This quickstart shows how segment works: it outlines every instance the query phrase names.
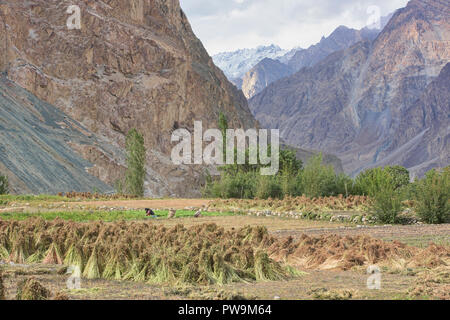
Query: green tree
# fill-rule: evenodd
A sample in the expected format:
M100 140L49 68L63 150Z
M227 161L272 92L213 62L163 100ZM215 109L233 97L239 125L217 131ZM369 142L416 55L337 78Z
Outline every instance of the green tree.
M280 166L278 175L279 177L278 181L281 185L282 192L283 196L297 196L301 194L297 184L298 180L297 178L301 172L303 168L303 162L297 158L295 150L286 149L282 149L280 152L280 157L279 162Z
M383 168L375 168L369 169L359 174L355 181L355 193L365 195L373 196L382 188L386 181L381 181L390 177L389 183L391 183L394 190L397 190L409 185L410 181L410 176L409 172L406 168L399 166L388 166Z
M417 202L417 206L416 210L418 215L427 223L436 224L449 222L450 218L450 166L441 171L432 170L427 173L424 179L416 182L417 186L415 193L415 199Z
M409 185L410 181L410 174L408 170L404 167L400 166L388 166L383 169L392 177L393 181L392 180L395 189L399 189L408 185Z
M127 165L126 178L125 176L126 186L127 192L132 195L140 197L144 196L144 184L146 172L145 166L146 160L146 150L144 144L144 139L142 135L135 129L131 129L128 133L126 139L126 148L127 156L126 161Z
M261 199L276 198L282 198L283 196L283 191L277 176L259 176L257 189L256 194L257 197Z
M364 192L362 193L370 196L372 198L373 202L371 210L373 212L380 222L392 224L397 222L397 218L402 208L400 192L396 186L394 178L388 171L383 168L374 168L366 171L357 178L357 183Z
M321 153L311 158L303 170L301 177L301 188L304 194L309 197L315 197L328 196L330 193L330 189L332 189L335 184L336 179L336 175L334 171L334 168L330 165L327 166L323 164L323 156Z
M301 160L297 159L296 153L294 150L286 149L282 149L284 150L280 150L280 171L283 175L285 173L291 175L296 175L301 171L303 167L303 163Z
M0 175L0 195L7 194L9 193L9 185L8 178L6 176Z

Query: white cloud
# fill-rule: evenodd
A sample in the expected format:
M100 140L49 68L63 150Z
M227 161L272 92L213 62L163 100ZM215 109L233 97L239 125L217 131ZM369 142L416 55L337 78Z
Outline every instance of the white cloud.
M202 41L210 54L263 45L276 44L286 49L298 46L306 47L319 41L322 36L328 36L334 29L340 25L356 28L361 28L366 26L371 17L368 8L375 5L379 6L381 15L386 15L407 4L408 0L180 0L181 5L189 19L196 34Z

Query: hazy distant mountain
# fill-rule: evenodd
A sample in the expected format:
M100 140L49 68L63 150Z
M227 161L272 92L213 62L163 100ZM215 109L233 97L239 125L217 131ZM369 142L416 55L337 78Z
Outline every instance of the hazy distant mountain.
M356 173L365 168L384 163L405 165L418 175L429 167L449 165L448 152L449 133L448 128L450 106L448 96L450 85L445 67L450 60L450 5L440 0L411 0L406 8L399 9L374 41L362 41L347 49L332 54L314 66L304 68L293 75L274 82L249 101L251 110L264 127L280 128L283 138L288 144L308 149L317 149L335 154L343 160L344 168L348 173Z
M269 68L268 61L262 61L257 64L243 77L242 84L242 88L245 96L249 99L264 89L271 83L277 80L290 75L304 67L309 67L314 65L325 58L332 53L349 47L362 40L373 40L379 34L380 30L367 28L360 30L351 29L344 26L340 26L327 38L323 37L319 43L311 46L307 49L299 49L293 50L281 57L277 58L278 64L272 62Z
M245 95L248 99L252 97L274 81L298 71L303 67L307 67L312 66L325 58L330 54L337 51L345 49L362 40L373 40L387 23L392 16L392 14L382 17L380 23L381 29L377 29L378 25L373 25L361 30L350 29L344 26L339 26L329 37L323 37L320 42L305 49L298 47L288 50L284 50L275 45L253 49L245 49L217 54L212 57L217 66L223 70L226 75L238 88L243 89ZM272 59L264 61L264 65L257 65L267 58ZM273 60L276 60L282 64L276 64Z
M239 83L236 79L242 79L245 74L260 61L266 58L271 58L273 59L282 56L288 52L282 49L278 46L274 45L268 46L261 46L251 49L243 49L231 52L220 53L212 56L214 62L225 74L231 81Z
M265 58L260 62L245 75L243 79L242 88L243 93L247 97L252 97L256 94L260 92L265 88L271 83L277 80L290 75L295 72L289 66L282 63L276 60Z
M344 26L339 26L328 38L323 37L319 43L311 46L307 49L297 51L287 63L288 66L294 70L297 71L304 67L309 67L314 65L322 60L332 53L348 48L358 42L365 40L373 41L379 33L381 31L377 29L369 29L365 28L361 30L352 29Z

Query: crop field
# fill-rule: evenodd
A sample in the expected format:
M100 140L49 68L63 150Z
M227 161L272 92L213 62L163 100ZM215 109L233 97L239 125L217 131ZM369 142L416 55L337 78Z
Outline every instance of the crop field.
M46 299L283 299L450 299L450 225L417 225L391 226L371 224L362 225L351 221L334 221L279 215L275 213L297 210L313 210L317 212L335 212L365 215L368 199L363 197L343 198L268 200L189 200L175 199L157 200L83 197L74 196L0 197L0 299L2 294L8 299L22 298L30 287ZM369 266L376 266L381 272L381 286L377 290L367 286ZM79 286L75 288L68 286L68 279L79 276ZM261 215L249 214L253 210L270 210L274 213ZM157 217L148 217L143 208L152 208ZM171 208L176 209L176 217L168 217ZM79 270L78 276L72 271Z

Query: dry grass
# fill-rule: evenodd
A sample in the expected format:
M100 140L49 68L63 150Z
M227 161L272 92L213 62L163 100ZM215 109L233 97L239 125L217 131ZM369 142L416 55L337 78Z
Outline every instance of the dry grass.
M314 212L341 211L366 211L370 204L370 198L363 196L350 196L346 198L341 195L337 197L309 198L304 196L300 197L287 197L283 199L254 200L240 199L215 200L210 203L210 208L215 209L227 209L246 210L253 209L270 210L279 212L300 211Z
M429 268L446 267L450 267L450 247L438 246L434 244L425 249L413 247L397 242L386 242L366 236L344 237L333 235L314 237L303 235L296 241L291 237L281 241L274 242L268 250L271 257L278 261L282 261L300 268L320 270L328 270L333 269L348 270L354 267L374 265L384 266L392 270L405 270L409 268L425 267Z
M48 300L51 296L51 292L35 279L33 278L29 278L20 282L18 286L17 294L16 299L19 300Z
M127 280L156 283L201 284L223 284L246 281L270 281L287 279L296 272L282 265L289 265L304 269L326 270L333 269L349 270L354 267L376 264L394 269L403 269L415 267L435 268L450 265L450 247L432 245L425 249L411 247L397 242L386 242L365 236L345 237L330 235L315 237L303 235L296 241L292 238L280 239L270 236L267 228L258 226L227 230L215 224L202 224L187 228L179 224L169 227L147 222L129 223L125 222L107 223L79 223L56 220L51 222L38 219L30 219L25 221L0 221L0 251L3 257L17 263L29 263L66 264L80 267L84 278L91 279L101 278L119 280Z
M416 279L416 283L411 287L409 291L409 295L415 298L420 297L430 297L441 300L450 300L450 268L445 266L430 270L426 270L419 273Z
M3 275L3 274L0 270L0 300L5 300L6 298L6 289L4 284Z
M326 288L318 288L312 290L308 292L312 297L313 299L320 300L349 300L353 298L357 298L357 294L355 290L339 289L330 290Z
M168 227L172 227L178 224L182 224L188 227L193 226L197 226L205 223L210 224L215 224L228 230L234 229L238 226L250 226L255 227L260 226L264 226L271 232L287 230L292 231L303 231L310 228L320 229L329 228L334 228L348 226L352 225L349 223L343 223L323 221L304 220L300 219L296 220L283 218L273 217L240 216L239 216L222 216L218 217L204 217L200 219L184 218L173 220L161 220L158 222Z
M293 274L292 270L284 267L269 258L264 250L276 241L264 227L246 227L238 230L226 231L214 224L205 224L189 228L179 225L169 228L148 222L130 223L125 222L109 223L79 223L56 220L51 222L40 219L31 219L23 221L0 221L0 251L8 260L19 264L40 262L50 264L63 264L80 267L84 278L91 279L99 278L157 283L208 284L222 284L245 281L287 279Z

